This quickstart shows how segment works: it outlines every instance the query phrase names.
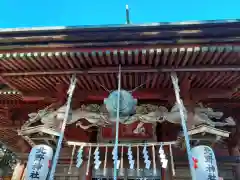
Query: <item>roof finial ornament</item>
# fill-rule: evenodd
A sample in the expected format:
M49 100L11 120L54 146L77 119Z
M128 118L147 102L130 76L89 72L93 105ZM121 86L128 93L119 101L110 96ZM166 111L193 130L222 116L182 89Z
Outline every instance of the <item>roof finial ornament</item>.
M130 6L126 5L126 24L130 24L130 18L129 11L129 7Z

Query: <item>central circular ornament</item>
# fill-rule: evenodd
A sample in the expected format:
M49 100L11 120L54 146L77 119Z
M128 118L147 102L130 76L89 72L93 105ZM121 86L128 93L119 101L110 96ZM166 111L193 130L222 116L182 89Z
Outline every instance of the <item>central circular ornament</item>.
M137 106L137 100L133 98L132 94L129 92L125 90L120 90L120 94L119 109L119 113L120 117L124 117L129 116L133 114L135 114L136 104ZM107 97L109 98L104 99L104 103L109 114L111 118L116 118L118 109L118 92L119 91L115 90Z

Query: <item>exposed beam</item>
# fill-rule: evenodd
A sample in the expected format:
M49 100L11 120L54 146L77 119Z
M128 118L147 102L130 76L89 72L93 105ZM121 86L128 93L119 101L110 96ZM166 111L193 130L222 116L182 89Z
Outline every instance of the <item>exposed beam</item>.
M15 86L10 83L2 76L0 76L0 82L1 82L7 85L7 86L13 90L20 92Z
M67 92L68 88L67 86L61 83L57 83L56 85L57 93L56 91L57 96L56 96L58 101L61 102L62 102L62 105L66 100L67 96Z
M169 48L190 48L206 46L227 46L225 45L239 46L239 42L220 42L212 44L208 42L204 43L205 42L197 43L198 42L193 43L175 44L177 43L171 44L166 44L158 43L158 45L154 44L144 44L144 42L141 43L143 44L126 44L126 42L125 41L123 45L119 44L116 46L114 46L107 44L103 47L99 46L84 47L80 46L83 44L57 44L37 45L31 45L23 46L16 45L6 46L2 46L0 50L0 53L4 54L5 53L14 53L19 52L17 53L40 52L52 52L79 51L83 52L104 51L111 51L118 50L116 51L122 50L126 51L131 50L144 49L148 49Z
M222 66L199 66L179 67L175 68L171 67L158 67L154 68L149 66L123 66L121 70L122 73L160 73L181 72L240 72L240 65L225 66L221 65ZM75 69L67 70L57 70L41 71L21 72L5 72L0 74L2 77L9 76L7 77L14 76L28 76L49 75L58 75L85 74L97 74L116 73L118 72L118 68L119 67L115 66L113 67L109 67L91 68L87 70L79 70Z
M21 128L21 126L19 125L14 125L2 126L1 124L0 130L9 130L16 131L16 130Z
M226 99L221 99L220 101L216 99L212 99L207 102L208 103L202 102L205 104L214 108L229 108L227 107L235 108L240 107L240 100L236 101L233 100L233 102L227 100L229 100L228 98ZM1 102L0 100L0 107L6 107L6 106L14 108L21 108L23 105L28 106L33 106L32 101L30 102L21 101L17 100L12 100L11 102L9 101ZM163 101L171 103L172 102L174 102L174 96L173 99L163 100ZM79 99L75 98L77 100L81 102L82 101L83 103L83 99ZM35 105L41 107L43 106L40 104L34 104L35 107ZM45 103L46 105L44 107L48 105L49 105L49 103ZM87 102L88 100L89 99L85 99L85 102ZM148 99L153 101L155 99ZM161 102L161 99L159 99L159 102ZM40 101L44 103L46 101ZM143 99L139 98L141 99L139 100L145 100ZM90 99L89 101L91 102L91 100ZM97 101L99 101L100 100L95 100ZM55 101L57 100L56 98ZM33 93L32 95L34 95ZM148 100L147 98L146 100ZM203 99L202 101L204 101ZM38 102L37 100L36 102Z
M233 108L238 108L239 110L240 106L240 101L231 103L232 102L217 101L218 102L212 101L210 103L206 103L206 106L209 106L215 108L226 109L230 107ZM237 114L238 114L240 115L238 112ZM237 113L233 113L235 114Z
M204 101L204 103L209 104L226 104L224 103L229 104L236 104L240 103L240 99L230 99L218 98L214 100L210 99Z
M51 103L52 101L51 102L47 101L39 101L39 99L38 99L35 101L26 101L17 99L13 99L11 100L0 100L0 108L5 108L7 106L9 108L25 108L30 107L28 108L35 107L45 107ZM0 97L1 99L1 95Z
M191 88L192 78L190 74L188 73L180 83L180 94L182 97L185 103L190 104L191 104L191 100L192 96L191 98L192 93L190 92Z
M198 88L191 88L189 93L192 97L192 101L196 102L201 101L205 104L211 105L215 107L220 106L240 106L240 100L236 99L231 99L232 91L228 89ZM38 106L42 107L47 105L52 102L58 100L55 92L46 92L43 90L41 91L27 92L23 94L23 100L0 101L0 106L2 105L3 109L6 105L9 107L15 107L13 108L19 107ZM159 101L161 100L170 102L174 102L175 100L173 92L173 89L169 88L162 88L158 89L139 89L133 92L133 96L140 100L155 100ZM74 99L81 102L86 101L84 102L91 101L101 101L109 95L109 93L103 90L95 91L91 91L77 90L74 95ZM30 99L32 101L27 101Z
M173 89L169 88L153 89L149 89L143 88L145 89L141 89L137 90L132 93L135 98L142 100L163 100L170 101L175 99ZM193 101L198 101L210 98L230 98L232 93L231 90L227 89L199 88L192 88L188 91L191 96ZM108 97L109 93L109 92L103 90L95 91L87 91L79 90L75 92L74 98L80 101L102 101L103 99ZM55 93L49 93L42 91L38 92L30 92L23 95L24 98L31 97L39 98L40 99L44 97L53 97Z

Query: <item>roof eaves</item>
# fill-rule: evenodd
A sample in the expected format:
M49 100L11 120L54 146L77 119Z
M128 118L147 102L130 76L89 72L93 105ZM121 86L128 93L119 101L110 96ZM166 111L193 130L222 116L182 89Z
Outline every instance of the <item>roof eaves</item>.
M240 19L231 19L229 20L217 20L197 21L192 21L172 22L162 22L158 23L138 24L128 24L108 25L100 25L102 26L97 25L73 26L59 26L33 27L11 28L0 28L0 34L3 33L25 32L36 32L47 31L76 30L81 30L100 29L98 30L105 29L111 29L128 28L155 27L168 27L173 26L177 27L182 26L192 26L201 25L199 26L210 25L223 25L236 23L240 23Z

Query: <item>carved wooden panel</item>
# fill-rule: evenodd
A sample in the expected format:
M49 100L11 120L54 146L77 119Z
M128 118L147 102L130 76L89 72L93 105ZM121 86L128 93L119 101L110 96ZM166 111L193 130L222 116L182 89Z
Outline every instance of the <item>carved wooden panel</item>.
M70 124L72 125L68 125L65 131L65 136L67 140L72 141L80 141L84 142L89 140L89 138L86 132L80 128L78 128L74 125L76 124Z
M143 125L138 131L134 132L135 129L136 131L137 125L140 123L136 122L128 125L120 124L119 125L119 140L129 140L127 139L136 140L149 140L154 139L155 133L155 127L153 124L147 123L143 124ZM115 129L115 125L111 126L113 127L102 127L101 130L100 139L109 140L115 139L115 133L116 133Z

